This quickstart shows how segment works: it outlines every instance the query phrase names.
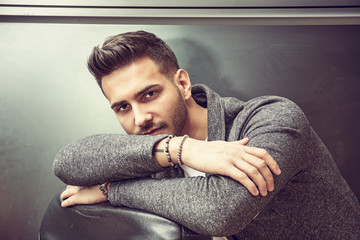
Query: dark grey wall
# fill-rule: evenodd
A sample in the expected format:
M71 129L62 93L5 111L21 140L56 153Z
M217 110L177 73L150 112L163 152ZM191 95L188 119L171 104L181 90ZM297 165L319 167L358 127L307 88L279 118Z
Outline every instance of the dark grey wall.
M357 142L360 137L360 97L358 93L360 89L360 26L178 26L67 24L28 23L0 23L0 192L0 235L2 239L35 239L42 216L50 199L65 186L51 172L52 161L57 151L66 144L84 136L96 133L123 133L103 96L86 68L86 59L90 50L93 46L101 43L107 36L126 31L143 29L154 32L167 41L174 49L179 58L181 66L189 72L193 83L205 83L224 96L234 96L244 100L261 95L275 94L290 98L302 107L314 128L326 144L333 155L342 173L355 193L360 197L360 189L356 170L360 169L359 163L360 149Z

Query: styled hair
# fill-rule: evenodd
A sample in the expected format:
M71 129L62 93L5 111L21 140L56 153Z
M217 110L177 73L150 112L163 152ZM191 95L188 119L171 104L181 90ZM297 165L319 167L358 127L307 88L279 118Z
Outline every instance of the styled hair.
M107 38L101 47L97 46L93 48L88 60L88 69L95 78L101 89L102 89L101 81L104 76L108 75L114 71L129 65L138 59L146 56L153 60L159 68L160 73L167 77L168 79L172 80L174 75L179 68L179 64L175 55L171 48L162 40L155 35L151 33L143 31L138 31L134 32L130 32L124 33Z

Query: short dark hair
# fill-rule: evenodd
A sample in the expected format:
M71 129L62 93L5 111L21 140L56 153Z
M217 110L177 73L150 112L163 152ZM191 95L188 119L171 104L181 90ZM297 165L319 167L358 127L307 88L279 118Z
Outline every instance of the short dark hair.
M101 47L97 46L93 48L92 52L88 60L88 69L97 81L102 90L101 79L105 76L116 70L126 66L132 63L138 59L146 56L150 58L158 65L160 73L172 80L174 75L179 68L179 64L175 55L171 48L162 40L154 34L143 31L138 31L134 32L129 32L120 34L107 38Z

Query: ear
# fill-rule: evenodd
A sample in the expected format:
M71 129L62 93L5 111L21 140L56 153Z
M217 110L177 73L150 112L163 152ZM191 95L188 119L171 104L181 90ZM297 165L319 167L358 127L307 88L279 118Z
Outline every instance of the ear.
M178 69L175 75L174 80L175 85L178 87L184 98L184 100L186 100L190 98L192 96L191 91L191 82L189 76L189 75L186 71L182 69Z

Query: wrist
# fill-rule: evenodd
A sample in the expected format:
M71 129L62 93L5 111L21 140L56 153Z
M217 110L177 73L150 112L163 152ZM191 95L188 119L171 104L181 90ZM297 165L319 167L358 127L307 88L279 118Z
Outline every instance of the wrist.
M184 164L182 160L182 151L183 145L185 141L189 136L188 135L184 135L181 139L179 145L177 153L177 161L179 165L183 165Z
M166 167L170 166L170 165L167 159L165 152L165 146L166 138L165 138L161 140L154 145L153 153L153 157L156 162L162 167Z
M171 166L171 162L173 165L177 165L182 163L186 165L186 161L182 160L184 159L184 145L191 139L186 135L183 136L177 137L173 137L170 139L166 138L160 141L155 145L153 153L154 158L158 163L161 167L167 167ZM168 144L165 143L168 142ZM180 159L180 163L179 162Z
M108 199L108 195L109 191L110 182L105 182L105 183L98 185L98 187L101 192L106 198L107 199Z
M194 139L189 137L183 142L182 147L181 156L181 160L184 165L190 166L192 165L192 161L194 158L194 154L193 152L195 148L196 150L196 146L200 140Z

